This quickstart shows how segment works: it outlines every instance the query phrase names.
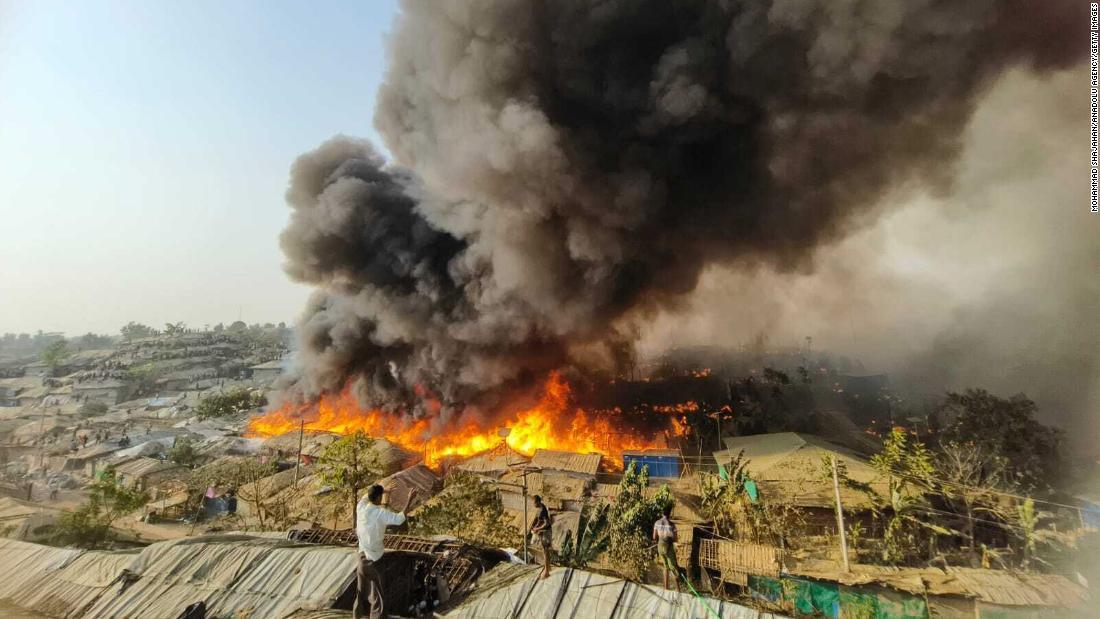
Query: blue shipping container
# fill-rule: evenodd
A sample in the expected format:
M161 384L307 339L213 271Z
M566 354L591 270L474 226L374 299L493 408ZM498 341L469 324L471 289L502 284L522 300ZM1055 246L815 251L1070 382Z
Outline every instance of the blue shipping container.
M648 467L649 476L659 478L676 478L680 477L681 458L678 454L634 452L624 452L623 457L624 470L634 461L636 470L641 471L643 467Z

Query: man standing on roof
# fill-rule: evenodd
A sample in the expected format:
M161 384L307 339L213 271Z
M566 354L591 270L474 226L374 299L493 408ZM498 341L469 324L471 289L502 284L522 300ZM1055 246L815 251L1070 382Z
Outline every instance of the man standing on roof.
M673 505L669 504L664 507L662 517L655 522L653 529L653 540L657 542L657 553L663 564L664 589L668 589L668 578L670 569L674 571L674 580L677 592L680 593L679 580L679 571L675 551L675 544L678 540L678 533L675 525L670 519Z
M387 616L384 607L380 575L374 565L384 554L383 540L386 527L400 525L406 520L405 512L416 495L416 489L410 491L404 507L399 512L391 511L382 505L383 496L385 492L383 486L375 484L370 487L365 497L358 502L356 509L356 532L358 539L357 593L353 609L353 618L358 619L383 619Z
M550 576L550 563L552 536L551 528L552 522L547 507L543 502L541 496L535 495L533 498L536 511L536 515L530 526L530 533L533 538L532 542L537 542L540 546L543 552L543 570L540 578L544 579Z

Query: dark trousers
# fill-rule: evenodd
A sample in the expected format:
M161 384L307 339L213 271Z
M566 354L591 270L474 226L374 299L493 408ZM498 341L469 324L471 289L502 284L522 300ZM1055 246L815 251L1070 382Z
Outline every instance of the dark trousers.
M385 612L382 591L382 585L380 576L372 561L368 560L361 551L358 555L357 578L357 592L353 610L353 619L385 619L387 616Z

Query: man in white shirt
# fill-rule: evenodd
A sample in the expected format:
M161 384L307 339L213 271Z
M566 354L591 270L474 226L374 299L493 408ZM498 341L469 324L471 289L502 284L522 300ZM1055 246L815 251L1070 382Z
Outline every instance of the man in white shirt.
M384 488L377 484L370 487L366 496L358 502L356 510L356 530L358 542L357 593L352 615L356 619L382 619L386 617L382 592L382 583L378 572L374 565L384 554L383 538L387 526L398 526L406 520L405 512L416 494L415 489L410 492L403 508L398 512L391 511L382 505Z

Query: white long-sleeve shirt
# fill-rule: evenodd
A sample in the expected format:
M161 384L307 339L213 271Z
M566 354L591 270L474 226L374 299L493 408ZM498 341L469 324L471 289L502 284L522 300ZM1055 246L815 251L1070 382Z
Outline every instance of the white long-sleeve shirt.
M403 513L394 512L384 507L372 503L365 497L358 502L356 510L356 529L359 550L364 553L369 560L376 561L381 558L384 552L383 540L386 527L400 525L407 519Z

